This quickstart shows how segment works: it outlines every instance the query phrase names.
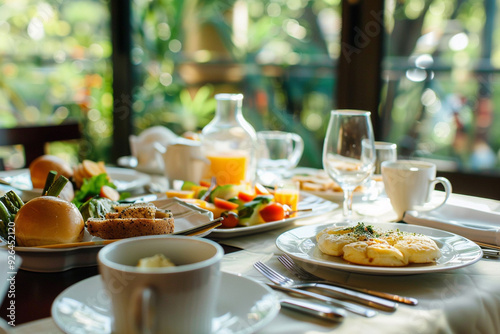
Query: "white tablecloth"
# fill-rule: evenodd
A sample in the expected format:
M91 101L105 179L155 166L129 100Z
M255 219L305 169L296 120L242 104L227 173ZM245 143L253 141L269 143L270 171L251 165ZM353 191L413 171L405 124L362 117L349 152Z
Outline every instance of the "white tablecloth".
M500 333L500 259L483 259L472 265L464 268L437 273L403 276L381 276L356 274L329 269L318 269L315 273L323 277L346 284L418 298L420 303L416 306L399 305L397 311L393 313L380 312L374 318L366 318L349 313L346 319L340 324L334 324L290 311L284 310L268 325L258 332L262 334L269 333L306 333L310 334L323 333L468 333ZM252 266L256 260L263 261L279 271L287 273L277 259L279 252L275 245L275 238L288 229L303 225L325 222L340 219L342 210L338 209L331 213L311 219L298 220L294 225L285 228L247 236L222 240L221 243L243 248L245 250L225 255L222 264L222 271L243 275L264 282L266 281ZM363 213L362 219L366 222L372 222L393 220L396 216L387 199L382 199L375 203L355 203L355 208L359 213ZM14 333L60 333L50 318L16 327ZM486 210L499 211L500 202L453 194L452 200L467 202L474 207Z
M500 333L500 260L482 260L466 268L441 273L403 276L381 276L354 274L329 269L317 270L316 274L340 283L344 283L353 286L394 293L418 298L420 303L416 306L399 305L395 313L380 313L372 319L350 314L340 326L322 322L294 313L282 311L276 319L259 333L360 333L364 330L368 333ZM227 255L224 260L223 270L264 281L260 275L251 265L259 259L286 275L287 273L276 259L279 250L269 252L272 247L264 247L267 252L247 250Z
M353 286L389 292L418 298L420 303L416 306L399 305L395 313L380 313L371 319L349 314L342 324L334 325L283 310L273 322L258 333L410 333L500 333L500 259L483 259L472 265L464 268L438 273L403 276L383 276L355 274L329 269L317 269L315 274L328 279ZM261 275L251 265L258 260L263 261L284 274L288 274L276 258L280 253L273 241L285 230L276 230L263 235L248 236L225 241L226 243L246 250L226 255L223 264L223 270L247 276L265 282ZM386 198L374 203L354 203L354 209L367 215L362 217L365 222L382 222L395 219L396 216ZM484 199L453 194L451 200L453 204L466 202L472 207L495 211L500 209L500 202ZM309 220L298 221L296 225L305 225L341 219L341 213L339 209L329 214ZM439 201L439 192L435 201Z

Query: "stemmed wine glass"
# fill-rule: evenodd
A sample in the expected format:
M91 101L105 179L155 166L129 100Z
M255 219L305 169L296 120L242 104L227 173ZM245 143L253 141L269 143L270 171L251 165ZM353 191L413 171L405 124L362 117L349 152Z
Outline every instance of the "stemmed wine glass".
M374 135L370 117L370 112L358 110L332 110L323 147L323 168L327 173L342 189L344 193L343 208L344 219L351 220L352 216L352 200L353 192L357 186L361 185L373 173L375 161Z

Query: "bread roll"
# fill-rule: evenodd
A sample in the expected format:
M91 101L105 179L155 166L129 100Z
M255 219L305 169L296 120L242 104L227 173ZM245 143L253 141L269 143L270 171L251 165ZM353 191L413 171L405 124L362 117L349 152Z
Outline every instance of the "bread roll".
M65 161L57 156L49 155L43 155L33 160L29 167L33 188L43 189L47 178L48 173L53 170L69 179L73 176L73 171L69 164Z
M32 199L23 205L16 215L15 220L15 234L18 245L28 247L54 244L79 242L83 239L84 231L84 223L82 215L74 204L65 200L51 196L43 196Z

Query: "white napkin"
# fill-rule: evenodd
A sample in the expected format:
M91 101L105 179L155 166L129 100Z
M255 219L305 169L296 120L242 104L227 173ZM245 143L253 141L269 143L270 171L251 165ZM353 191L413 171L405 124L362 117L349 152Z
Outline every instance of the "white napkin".
M489 210L482 206L480 210L469 206L460 205L460 203L447 203L442 207L433 211L423 212L409 211L404 214L403 221L407 223L439 229L460 235L474 241L500 246L500 213Z

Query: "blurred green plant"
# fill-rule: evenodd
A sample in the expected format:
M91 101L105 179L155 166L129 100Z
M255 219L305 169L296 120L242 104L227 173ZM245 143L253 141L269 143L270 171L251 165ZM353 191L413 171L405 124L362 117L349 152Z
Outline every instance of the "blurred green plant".
M338 31L322 31L317 16L327 14L338 22L340 1L336 0L311 1L307 0L266 1L226 0L159 0L155 1L137 0L132 2L133 47L132 52L136 84L131 100L136 133L150 126L161 124L180 134L186 131L198 131L212 119L215 109L213 95L219 92L241 92L245 94L244 115L259 129L276 129L299 132L316 148L321 142L324 129L313 119L326 114L334 102L332 95L334 80L332 61ZM107 161L111 145L113 113L111 47L107 1L77 0L72 2L25 0L3 3L0 27L0 127L26 123L61 122L68 118L78 118L83 125L85 140L78 149L78 157ZM243 72L241 80L232 82L212 81L188 83L180 73L181 65L191 62L212 66L237 64ZM190 28L194 25L213 28L225 50L210 48L218 44L207 38L209 48L190 49ZM74 154L74 148L55 145L52 150L62 155ZM309 163L318 164L311 156ZM325 80L324 67L329 72ZM235 32L235 25L242 29ZM215 72L225 73L224 68Z
M446 168L455 168L462 172L493 170L500 167L500 154L499 109L494 107L500 103L500 96L494 92L500 81L497 74L500 61L497 43L499 37L495 32L495 17L499 13L494 1L425 1L396 2L387 8L387 46L385 67L388 74L382 92L381 114L387 116L387 140L398 143L402 157L414 156L434 159L445 163Z
M72 151L74 159L82 156L92 159L105 159L108 155L111 136L112 94L110 82L111 74L110 58L111 52L109 25L109 12L106 2L83 0L67 2L51 1L24 0L2 2L0 21L0 126L5 127L29 124L58 123L70 118L79 120L84 126L84 135L86 140L75 153L72 145L62 146L52 143L50 153L66 156Z
M185 130L190 131L196 131L210 122L215 112L216 106L216 102L213 98L213 87L205 85L200 88L195 94L193 98L187 89L182 90L179 96L180 104L182 109L179 114L183 119L181 122Z

